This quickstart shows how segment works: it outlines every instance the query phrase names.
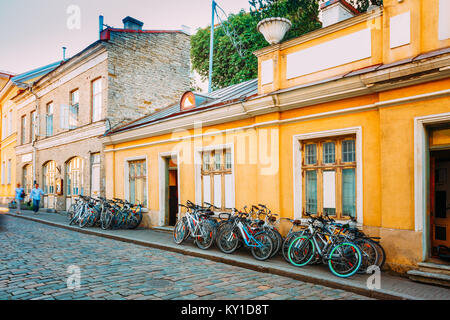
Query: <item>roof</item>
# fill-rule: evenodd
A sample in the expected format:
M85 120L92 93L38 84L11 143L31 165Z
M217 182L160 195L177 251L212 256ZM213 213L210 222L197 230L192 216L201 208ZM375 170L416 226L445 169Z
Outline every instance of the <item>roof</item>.
M126 124L110 131L107 135L111 135L116 133L146 126L158 121L161 121L170 118L187 114L206 109L214 108L244 100L250 97L257 95L258 91L258 79L254 79L220 89L207 94L197 93L193 94L204 99L198 99L202 102L192 109L181 111L180 102L171 105L159 111Z
M15 76L11 78L11 81L15 84L27 83L27 81L41 77L47 74L57 68L63 61L58 61L53 63L52 63L45 66L34 69L21 74Z

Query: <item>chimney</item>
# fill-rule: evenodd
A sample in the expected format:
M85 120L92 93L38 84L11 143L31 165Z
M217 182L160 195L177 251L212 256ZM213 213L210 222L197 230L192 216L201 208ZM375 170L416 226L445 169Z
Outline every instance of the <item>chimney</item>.
M142 30L144 23L136 19L129 16L128 16L121 21L124 23L124 29L138 30Z
M329 0L323 2L320 6L320 13L319 15L322 22L322 27L326 27L328 26L342 21L355 16L359 14L359 11L345 0Z

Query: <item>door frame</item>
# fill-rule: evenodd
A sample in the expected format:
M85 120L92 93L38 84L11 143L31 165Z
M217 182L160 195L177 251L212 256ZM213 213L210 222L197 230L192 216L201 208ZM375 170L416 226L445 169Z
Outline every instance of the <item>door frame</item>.
M428 139L429 135L428 130L429 125L450 122L450 113L436 114L414 118L414 190L415 232L422 232L422 261L428 260L431 252L431 243L430 220L428 217L428 208L430 201L430 151Z
M180 188L180 160L179 151L170 151L168 152L160 152L158 155L159 177L159 209L158 226L166 226L166 213L169 209L168 200L168 192L169 187L167 178L169 169L169 158L177 158L177 180L178 198L179 201L181 197ZM180 219L180 211L178 211L177 218Z

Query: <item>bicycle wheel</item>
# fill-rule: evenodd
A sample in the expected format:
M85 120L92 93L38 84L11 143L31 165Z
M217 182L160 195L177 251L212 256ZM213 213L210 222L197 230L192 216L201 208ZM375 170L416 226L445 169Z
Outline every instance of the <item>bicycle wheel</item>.
M71 205L68 211L67 212L67 217L69 221L70 224L73 224L71 223L73 218L75 214L76 208L75 204L71 204Z
M273 242L271 237L267 232L263 231L263 232L258 233L254 236L255 240L259 242L261 246L253 247L251 248L251 252L255 259L262 261L267 259L270 258L274 250L273 249L274 247Z
M197 236L194 241L199 248L205 250L211 247L211 246L214 241L215 235L215 230L211 224L208 220L203 220L205 221L200 222L198 228L200 232L201 236Z
M223 228L218 236L218 239L217 244L220 250L225 253L229 254L234 252L237 249L239 242L238 232L236 228L232 228L232 226L228 226Z
M288 250L292 240L298 237L303 235L303 230L302 232L296 231L298 232L293 232L287 235L287 236L283 241L281 247L282 254L284 259L288 262L290 262L288 256Z
M295 266L301 267L306 265L311 262L314 256L315 250L315 246L313 242L309 237L305 236L300 236L292 239L291 243L289 246L287 255L289 262Z
M379 242L375 241L371 239L368 239L375 247L377 249L378 257L376 263L377 267L378 266L381 271L385 263L386 257L386 255L384 249Z
M107 230L107 229L111 228L113 218L113 214L108 210L104 213L104 218L101 222L101 227L103 230Z
M335 275L342 278L346 278L351 276L355 274L361 266L362 260L362 255L359 247L355 244L348 242L342 242L333 247L330 253L329 258L328 265L331 272Z
M173 235L174 242L177 244L181 244L185 239L186 238L185 236L188 231L188 228L186 224L186 219L184 216L182 219L178 220L174 228Z
M359 248L361 250L362 258L361 266L357 272L361 274L365 274L370 266L375 265L378 259L378 253L377 249L374 244L370 241L366 239L362 238L363 239L358 239L354 240L354 242Z
M130 225L127 227L130 229L135 229L141 224L143 217L143 215L140 209L138 212L134 212L132 217Z

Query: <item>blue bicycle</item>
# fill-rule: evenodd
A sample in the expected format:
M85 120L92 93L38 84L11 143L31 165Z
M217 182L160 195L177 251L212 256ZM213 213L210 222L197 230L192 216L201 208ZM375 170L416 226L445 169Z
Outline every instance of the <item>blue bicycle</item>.
M240 243L244 244L248 248L250 248L251 252L255 259L262 261L268 259L271 255L274 247L272 239L267 232L263 229L264 221L254 222L247 218L250 216L245 212L241 212L234 208L234 215L230 219L226 225L224 225L217 236L217 245L222 252L229 254L237 250Z

